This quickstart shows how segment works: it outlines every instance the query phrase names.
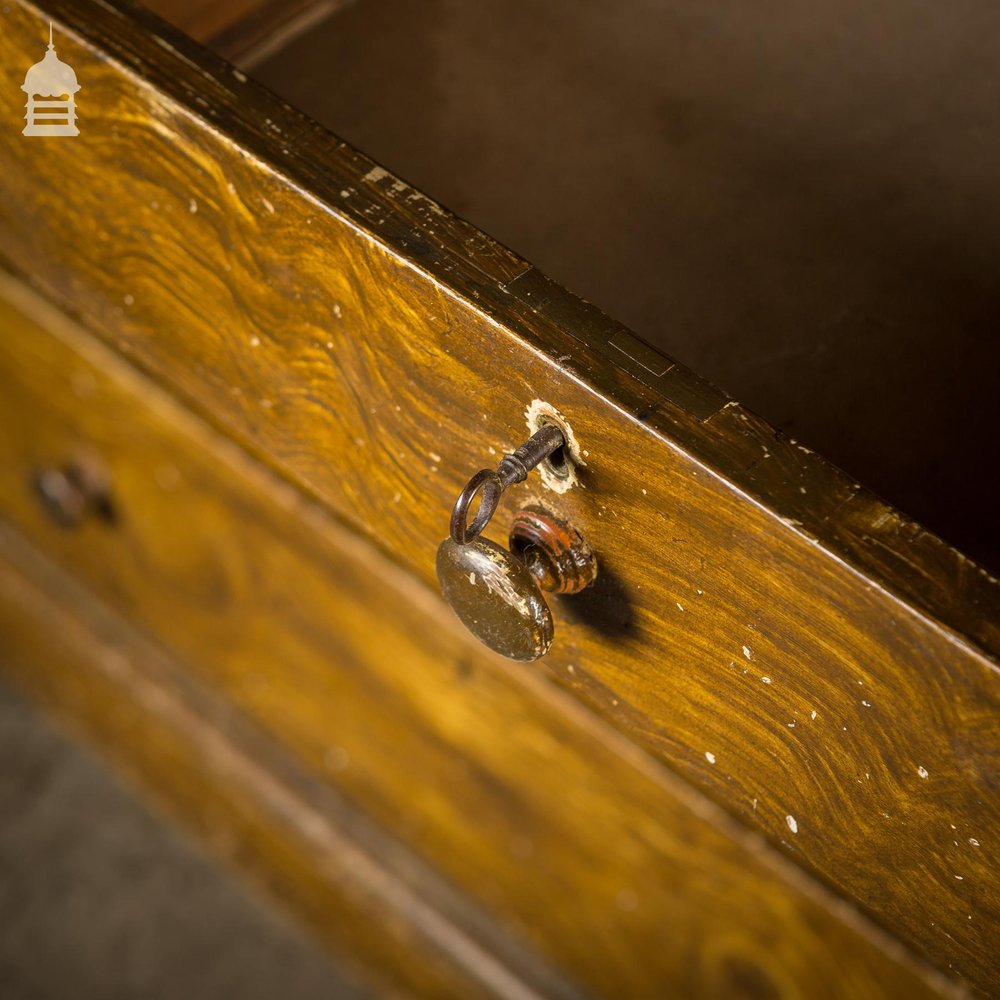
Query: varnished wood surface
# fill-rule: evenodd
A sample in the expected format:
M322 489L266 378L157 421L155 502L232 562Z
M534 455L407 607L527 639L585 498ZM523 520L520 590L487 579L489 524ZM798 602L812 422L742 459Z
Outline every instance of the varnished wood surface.
M449 997L491 996L524 1000L543 995L486 949L496 942L476 941L468 926L453 921L469 914L443 914L434 909L433 879L422 878L421 866L377 835L330 791L288 762L287 755L233 713L232 708L195 683L158 648L98 605L82 589L43 561L0 523L0 618L4 667L22 687L60 717L73 734L92 742L149 796L224 861L249 876L280 905L305 919L326 946L380 996ZM6 560L17 558L27 577Z
M884 934L711 804L531 673L489 654L469 637L425 589L253 464L97 344L89 342L42 305L8 285L4 291L59 335L47 333L9 305L0 306L0 507L32 543L71 569L85 586L186 660L204 683L291 748L316 782L329 785L477 899L517 939L542 953L584 989L603 996L813 996L921 994L948 989ZM50 650L14 600L0 634L0 661L15 660L23 677L76 715L81 691L88 697L85 716L127 760L137 751L156 781L172 755L145 743L144 726L118 727L119 714L133 701L155 714L156 698L131 694L138 684L124 668L111 671L99 650L85 671L86 643L53 630ZM30 489L33 471L85 451L106 465L117 516L113 525L96 518L72 531L52 523ZM183 800L209 831L224 803L213 807L211 782L206 777ZM321 886L307 900L291 899L313 920L328 921ZM285 865L281 845L261 849L260 865ZM188 765L166 779L166 795L184 789ZM21 433L12 413L33 413L31 434ZM248 795L268 777L259 770L239 786ZM7 558L22 558L9 532L3 536ZM57 648L64 643L80 650L66 661Z
M177 28L203 43L209 43L213 38L231 30L266 5L266 0L148 0L144 5ZM223 55L230 54L219 51Z
M587 4L566 0L512 4L503 0L363 0L345 7L254 68L254 76L283 98L498 239L698 372L993 571L1000 571L1000 534L995 527L1000 468L990 459L1000 438L995 320L1000 308L1000 206L993 192L1000 165L1000 61L996 57L1000 7L994 0L959 0L923 17L908 0L773 0L762 4L645 0Z
M547 501L572 518L597 550L605 581L595 598L558 602L556 645L545 663L553 676L624 731L860 904L939 966L987 988L995 976L997 876L984 848L997 833L996 673L997 585L974 566L676 367L661 381L607 343L615 326L303 119L176 39L160 45L110 11L52 2L51 9L78 34L65 42L68 56L88 73L95 98L88 142L41 148L4 135L0 155L10 182L0 196L0 221L8 252L46 293L67 302L117 346L429 582L453 497L471 472L525 436L524 409L538 397L564 412L588 456L578 489ZM6 74L42 19L12 4L1 49ZM70 173L78 177L72 209L51 194ZM83 36L99 39L120 63L110 64ZM7 85L0 100L14 105L18 91Z

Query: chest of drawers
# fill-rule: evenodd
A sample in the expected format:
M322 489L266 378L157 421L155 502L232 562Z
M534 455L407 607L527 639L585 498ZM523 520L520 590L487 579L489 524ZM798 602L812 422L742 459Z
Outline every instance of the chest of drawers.
M20 78L53 23L59 53L80 78L78 138L34 142L8 127L0 140L0 225L6 274L0 292L0 511L3 521L3 662L219 851L265 884L385 990L432 996L819 995L990 992L997 972L998 583L985 571L782 433L203 48L135 7L49 0L7 5L0 35L3 121L20 120ZM532 501L573 522L597 553L598 581L580 595L552 598L556 641L535 665L504 661L465 632L438 598L433 559L456 495L471 473L520 445L545 412L572 438L573 485L536 474L504 496L492 530L501 536L517 508Z

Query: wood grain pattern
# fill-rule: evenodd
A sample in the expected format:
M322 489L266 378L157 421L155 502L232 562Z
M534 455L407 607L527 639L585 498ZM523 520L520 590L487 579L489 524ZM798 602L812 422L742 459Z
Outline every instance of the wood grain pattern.
M385 996L466 997L484 995L524 1000L543 995L488 952L467 925L453 923L468 913L439 913L430 901L441 895L412 858L403 857L327 788L288 762L286 755L203 687L192 683L180 667L26 547L5 525L0 525L0 619L5 672L60 717L73 733L96 745L143 791L226 862L250 877L280 905L293 910L356 976ZM5 560L17 557L27 576ZM395 864L387 868L386 853L396 855ZM553 987L552 995L579 995Z
M287 101L393 169L582 294L800 439L997 574L1000 569L1000 534L994 529L1000 467L982 459L1000 438L993 317L1000 312L1000 203L993 198L993 178L1000 173L1000 130L993 130L1000 80L993 41L1000 33L1000 7L992 0L967 0L932 19L909 16L911 1L769 0L767 4L693 4L684 0L621 0L615 4L554 0L505 5L501 0L377 0L351 4L254 68L253 75Z
M606 996L814 996L919 994L947 988L894 942L731 818L532 673L494 656L473 641L422 586L254 465L99 346L81 337L42 306L26 301L57 339L8 306L0 306L0 505L30 541L73 569L85 586L175 651L218 693L292 749L314 778L331 786L477 899L509 932L561 967L584 989ZM118 519L115 527L96 519L72 532L53 524L31 494L31 472L82 448L101 456L109 471ZM30 682L41 657L49 665L41 672L56 699L65 682L72 713L77 671L43 646L23 670ZM31 434L21 433L11 413L35 413ZM33 640L13 626L15 648L23 652ZM133 736L123 734L117 753L130 755ZM101 693L89 714L101 725Z
M997 842L998 586L966 560L677 367L655 383L641 363L608 346L618 328L373 164L179 39L153 39L114 9L52 1L70 60L91 82L87 141L33 146L8 133L0 138L6 185L0 197L0 226L8 253L44 292L74 309L122 351L431 584L434 553L457 490L488 455L520 443L530 401L545 399L567 416L587 456L579 487L557 498L524 489L511 502L543 500L571 519L595 547L604 572L597 596L558 601L556 643L545 663L552 677L944 968L988 990L994 980L1000 890L986 845ZM16 68L40 30L42 15L33 4L12 4L1 41L4 113L16 114ZM52 195L66 176L76 177L72 203ZM510 520L510 506L495 522L501 534Z

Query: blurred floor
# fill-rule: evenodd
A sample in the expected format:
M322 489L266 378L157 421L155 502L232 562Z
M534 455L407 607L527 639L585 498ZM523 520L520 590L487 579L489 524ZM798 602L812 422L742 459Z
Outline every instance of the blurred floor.
M279 913L273 912L184 840L151 816L96 759L68 742L37 712L0 682L0 996L6 1000L109 1000L126 997L147 1000L259 1000L352 999L368 995L337 970L324 953Z

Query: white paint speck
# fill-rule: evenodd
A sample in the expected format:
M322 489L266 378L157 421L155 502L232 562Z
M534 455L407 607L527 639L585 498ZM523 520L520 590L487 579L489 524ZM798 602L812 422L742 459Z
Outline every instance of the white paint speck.
M817 712L813 709L810 714L810 716L811 720L815 720L817 717Z
M243 73L237 69L233 69L232 72L233 77L240 83L247 83L247 76Z
M917 773L921 779L927 779L929 775L928 770L922 766L917 766Z
M716 763L716 759L715 755L711 752L706 752L705 757L708 762L709 763L714 765Z
M753 656L752 652L748 646L742 645L742 650L744 657L748 660L752 660Z
M249 343L251 347L258 347L261 342L259 337L253 334L249 339Z
M980 842L975 838L969 838L969 842L972 846L976 847L980 847Z
M866 707L871 707L871 703L865 700L861 700L861 704Z
M964 877L959 875L954 875L955 879L960 880L964 880Z
M680 602L675 602L678 609L682 612L686 611L685 610L683 606Z
M428 457L435 463L440 463L442 460L441 456L433 452L428 452Z
M476 576L474 572L470 572L469 576L469 580L470 584L474 586L476 583Z
M261 200L264 206L270 214L275 214L275 209L272 203L267 199L262 197Z
M770 685L772 683L772 679L768 676L762 676L761 679L762 683Z
M786 815L785 819L789 829L793 834L797 834L798 830L798 826L797 821L795 817L791 815Z
M189 212L193 214L198 212L198 205L195 199L193 197L189 202Z

